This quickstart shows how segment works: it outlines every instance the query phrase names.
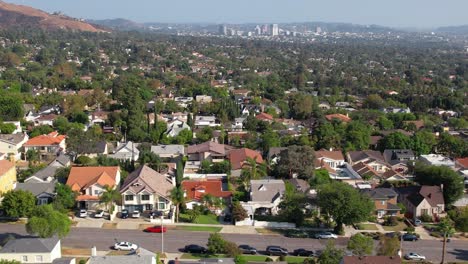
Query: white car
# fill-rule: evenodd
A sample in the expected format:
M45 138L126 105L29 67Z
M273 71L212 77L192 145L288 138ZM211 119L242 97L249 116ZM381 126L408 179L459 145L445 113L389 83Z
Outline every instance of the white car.
M88 214L86 210L85 209L81 209L79 212L79 217L83 218L87 217Z
M136 210L135 209L132 213L132 218L139 218L140 216L140 211Z
M425 256L412 252L409 253L405 255L405 259L410 260L425 260L426 258Z
M130 251L135 250L139 247L137 245L129 242L123 241L122 241L114 244L114 249L117 250L123 250Z
M99 210L95 212L94 217L97 218L103 218L104 214L104 211L103 210Z
M317 233L315 236L315 238L320 239L336 239L338 238L337 235L330 232L320 232L322 233Z

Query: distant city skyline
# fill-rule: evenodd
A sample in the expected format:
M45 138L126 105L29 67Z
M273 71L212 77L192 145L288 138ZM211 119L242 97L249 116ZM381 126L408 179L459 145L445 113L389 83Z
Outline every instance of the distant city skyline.
M318 22L341 22L367 25L372 24L395 27L432 28L442 26L468 25L468 17L465 12L468 8L468 0L449 0L445 1L435 0L394 0L390 1L362 0L347 1L343 0L251 0L201 0L197 1L189 0L173 0L169 1L157 0L28 0L4 0L10 3L27 5L49 12L60 11L72 17L91 19L104 19L123 18L138 22L185 23L214 23L218 24L265 23Z

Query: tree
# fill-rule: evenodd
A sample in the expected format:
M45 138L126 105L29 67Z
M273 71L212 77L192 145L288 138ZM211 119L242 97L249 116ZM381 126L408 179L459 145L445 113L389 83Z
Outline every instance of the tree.
M358 233L358 234L353 235L348 242L347 248L352 251L354 255L362 256L364 255L368 255L372 254L373 249L374 245L373 240L371 237L362 235Z
M405 135L400 132L395 132L388 135L381 139L378 143L379 146L381 151L383 151L386 149L407 149L411 147L411 138Z
M26 153L26 158L28 161L30 166L32 166L38 162L40 161L40 154L38 150L33 149L29 149Z
M176 215L176 221L177 223L179 219L179 215L180 207L185 201L184 195L184 191L182 187L180 186L176 187L174 187L170 192L170 199L171 199L173 204L175 204L176 208L175 217Z
M6 123L0 122L0 133L3 134L12 134L16 129L16 128L15 124L10 123Z
M463 194L464 190L463 177L458 174L450 168L445 166L427 166L421 163L417 163L414 170L415 177L415 181L422 185L428 185L443 186L443 193L445 202L448 206L459 199Z
M455 231L453 227L453 225L452 221L448 218L445 218L441 220L437 226L438 231L443 235L443 241L442 254L442 258L441 262L442 264L445 263L445 258L446 248L447 238L452 235Z
M348 150L357 150L368 149L369 144L370 142L371 130L369 125L359 121L353 121L346 126L345 138L346 142L344 147Z
M419 131L414 134L411 138L411 149L416 152L417 155L429 154L430 153L437 142L436 138L433 133L426 131Z
M323 185L319 187L317 196L318 204L322 212L331 216L332 216L336 223L335 231L342 234L343 224L350 225L367 219L374 210L374 204L368 196L364 195L350 185L342 182L331 182L333 183Z
M336 248L334 242L332 241L328 241L328 242L325 249L319 257L318 259L320 264L339 264L344 255L344 254L343 250L339 249Z
M305 217L304 209L306 206L307 199L304 193L299 193L294 190L292 193L287 191L283 200L279 205L280 210L278 214L288 221L294 222L297 226L301 226L303 224ZM291 187L295 188L294 186Z
M0 94L0 120L9 121L17 121L24 117L24 113L23 106L23 101L19 96L2 92Z
M449 211L449 214L452 219L455 223L455 226L458 231L464 232L468 232L468 206L464 206L466 207L456 210L457 211L453 210Z
M225 252L225 244L226 242L220 234L216 232L211 234L210 235L208 239L207 246L208 251L212 254L220 254Z
M29 217L36 203L36 199L32 193L28 191L20 190L9 190L4 196L2 202L2 208L4 209L7 216L16 218L23 217Z
M397 255L400 248L400 241L398 237L396 236L390 237L386 236L382 236L380 239L379 246L377 251L378 255L385 256L393 256Z
M371 109L380 109L384 107L385 106L385 102L379 95L375 94L371 94L364 100L363 107Z
M309 181L309 182L312 187L316 187L321 185L323 184L327 184L332 182L332 180L330 177L329 172L325 169L318 169L314 171L314 178Z
M279 147L281 143L279 136L277 132L272 130L273 129L266 129L261 136L261 143L264 153L267 153L271 147Z
M65 210L67 210L73 208L76 202L75 203L75 198L76 194L71 188L71 187L65 184L58 183L55 188L56 196L53 204L55 209L60 211Z
M265 163L260 163L260 165L257 161L257 157L251 158L252 157L247 157L246 162L243 166L241 172L241 177L244 187L247 189L248 186L250 186L250 181L253 180L259 179L259 178L267 176L267 167Z
M291 179L296 173L299 178L304 179L310 179L314 177L315 161L315 154L313 148L306 146L297 146L290 146L285 150L281 151L277 168L279 175L283 177L287 175Z
M105 203L106 205L107 210L112 214L113 208L113 204L116 202L120 202L122 198L120 193L117 188L112 187L108 185L105 185L104 187L104 191L100 196L99 198L101 202Z
M52 205L42 205L35 207L26 225L26 229L29 234L37 235L42 238L48 238L52 237L56 235L60 238L62 238L68 234L70 230L71 225L71 221L66 214L60 212L53 209Z
M239 202L234 202L232 208L232 213L234 221L241 221L247 218L248 216L247 212L242 206Z

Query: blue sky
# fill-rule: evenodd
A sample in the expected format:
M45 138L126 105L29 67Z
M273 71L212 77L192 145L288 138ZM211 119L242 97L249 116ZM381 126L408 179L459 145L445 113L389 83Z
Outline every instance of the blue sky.
M139 22L200 22L223 23L242 23L249 22L268 23L320 21L327 22L346 22L360 24L377 24L386 26L427 28L440 26L468 24L468 0L182 0L181 0L4 0L7 2L27 5L50 12L61 11L73 17L95 19L124 18Z

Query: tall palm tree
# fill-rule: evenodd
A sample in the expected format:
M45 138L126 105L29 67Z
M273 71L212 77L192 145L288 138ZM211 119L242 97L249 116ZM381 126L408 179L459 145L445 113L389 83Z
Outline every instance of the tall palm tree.
M121 201L121 195L119 191L115 188L108 186L110 185L105 185L104 187L104 191L100 196L100 201L106 204L106 209L110 211L109 212L111 215L113 210L112 207L113 206L111 206L109 210L109 205L112 205L113 205L113 203Z
M243 166L241 174L241 178L244 186L247 189L250 183L250 180L254 180L263 177L267 176L267 167L265 163L257 163L257 157L253 158L249 157L247 157L246 162Z
M175 217L176 215L176 222L178 222L179 218L180 205L184 203L185 202L184 191L181 186L177 187L174 187L170 192L170 199L171 199L173 204L175 204L176 208Z
M445 263L445 257L446 247L447 237L452 235L455 231L453 225L453 223L447 218L443 218L438 225L438 231L442 233L443 235L443 241L442 258L441 262L442 264Z

